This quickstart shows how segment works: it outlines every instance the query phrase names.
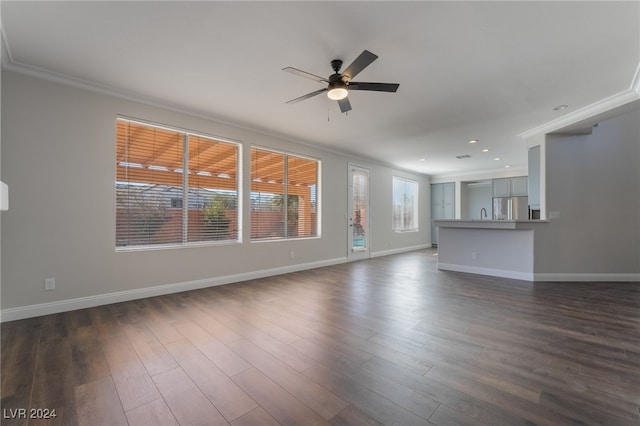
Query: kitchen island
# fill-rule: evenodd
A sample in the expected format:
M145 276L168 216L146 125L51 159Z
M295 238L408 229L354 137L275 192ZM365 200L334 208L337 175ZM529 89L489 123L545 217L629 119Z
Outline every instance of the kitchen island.
M434 220L438 235L438 269L534 281L534 247L535 231L537 227L544 226L549 221L535 220Z

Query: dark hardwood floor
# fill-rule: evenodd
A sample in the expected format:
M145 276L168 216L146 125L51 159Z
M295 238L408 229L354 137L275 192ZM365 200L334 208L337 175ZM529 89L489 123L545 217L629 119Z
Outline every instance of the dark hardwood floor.
M218 287L5 323L1 326L2 425L237 425L608 425L640 425L640 283L535 283L437 271L435 250L430 249ZM38 418L55 409L55 419Z

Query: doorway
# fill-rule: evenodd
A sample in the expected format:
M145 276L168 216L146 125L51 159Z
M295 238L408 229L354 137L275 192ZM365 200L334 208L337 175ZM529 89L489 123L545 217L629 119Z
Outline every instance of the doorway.
M369 188L370 178L369 169L357 166L349 163L348 183L349 193L348 205L350 209L348 221L348 260L352 261L369 258L370 257L369 206Z

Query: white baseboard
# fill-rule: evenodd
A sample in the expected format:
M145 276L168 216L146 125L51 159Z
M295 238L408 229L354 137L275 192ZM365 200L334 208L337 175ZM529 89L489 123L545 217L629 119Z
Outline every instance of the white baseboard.
M532 273L470 266L464 265L442 263L438 262L438 269L442 270L460 272L514 279L538 282L551 282L555 281L560 282L640 282L640 274L596 273Z
M169 284L91 296L39 304L5 309L0 311L0 322L11 321L75 310L139 299L169 294L244 281L322 267L345 263L349 260L345 257L274 268L263 270L185 282Z
M413 251L425 249L431 247L431 244L422 244L420 245L393 249L385 250L381 251L371 252L370 257L372 258L379 257Z
M640 273L636 274L630 273L626 274L622 273L547 273L534 273L534 281L547 282L551 281L568 282L640 282Z
M52 302L5 309L0 311L0 322L17 320L75 310L138 299L163 295L261 278L344 263L348 262L348 258L344 257L293 265L205 279L143 288ZM640 282L640 274L582 273L531 273L442 263L438 262L438 269L443 270L477 274L530 281L594 282L598 281L621 282ZM429 248L430 244L375 252L370 253L372 258Z
M514 279L530 281L533 281L534 275L533 273L498 269L455 264L450 264L438 262L438 269L442 270L469 273L483 275Z

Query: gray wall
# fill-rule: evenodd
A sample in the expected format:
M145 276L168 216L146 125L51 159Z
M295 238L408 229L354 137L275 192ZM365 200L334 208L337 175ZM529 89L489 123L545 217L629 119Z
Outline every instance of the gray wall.
M88 305L104 302L99 296L115 292L133 298L142 296L145 289L184 283L203 286L217 277L248 277L247 273L264 271L277 272L345 261L347 257L347 170L349 160L371 169L371 227L372 256L428 245L430 240L429 217L429 177L394 170L384 166L201 118L19 73L4 71L2 78L2 178L11 188L11 209L2 216L2 309L57 303L55 310L63 310L63 301L80 298ZM243 244L142 251L115 252L115 225L114 189L115 169L115 120L117 113L241 141L243 146L245 174L244 188L248 188L249 148L254 144L317 158L322 161L322 238L291 241L250 243L247 222L243 231ZM391 178L394 174L419 181L421 228L419 233L398 234L391 231ZM57 290L44 292L43 279L55 276ZM244 203L244 217L249 218L248 203ZM295 251L295 259L289 259L289 251Z
M2 27L2 20L0 15L0 69L1 71L6 52L4 43ZM2 256L1 243L0 245L0 306L2 306L2 273L1 275L2 267ZM2 161L2 124L0 120L0 179L1 181L2 173L1 165ZM2 223L1 219L3 214L4 213L0 212L0 243L2 240ZM2 99L2 78L2 72L0 72L0 99ZM1 108L1 101L0 104L0 117L2 117Z
M572 136L546 135L546 200L547 212L559 212L560 218L550 220L549 225L536 231L535 268L536 273L583 274L601 274L605 279L607 275L640 274L640 112L634 111L599 123L591 135Z
M498 276L526 280L532 280L533 275L534 243L534 231L530 229L524 230L478 229L441 227L439 231L441 240L448 243L438 247L438 269Z

